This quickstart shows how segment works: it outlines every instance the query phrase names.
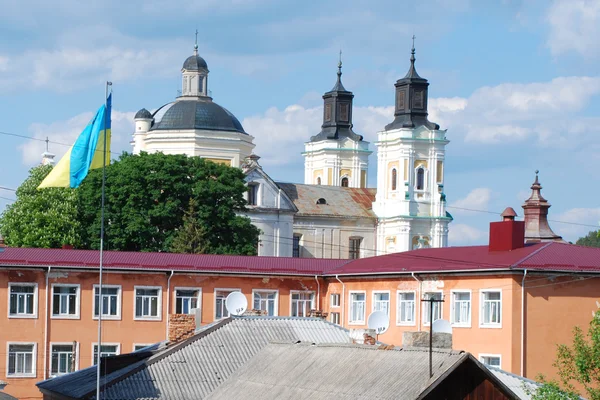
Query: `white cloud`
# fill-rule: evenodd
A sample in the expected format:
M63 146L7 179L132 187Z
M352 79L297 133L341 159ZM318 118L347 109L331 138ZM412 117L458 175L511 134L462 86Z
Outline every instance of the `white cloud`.
M477 245L486 244L487 232L486 232L465 224L452 223L449 228L449 238L448 238L450 246L463 245Z
M463 213L468 211L463 209L466 209L483 211L487 211L487 210L491 197L492 190L488 188L475 188L468 193L464 198L459 199L452 203L448 206L453 212L458 213Z
M600 0L555 0L549 9L547 15L547 19L550 29L547 45L554 56L573 51L587 58L598 56L600 53L600 43L597 38L600 37Z
M548 217L551 227L555 233L563 237L565 240L574 242L579 238L586 235L590 231L596 230L600 229L600 208L573 208L561 213L553 215L551 212Z

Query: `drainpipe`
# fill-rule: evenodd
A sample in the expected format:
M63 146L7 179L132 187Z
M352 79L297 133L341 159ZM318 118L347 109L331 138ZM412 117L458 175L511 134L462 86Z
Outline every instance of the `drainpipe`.
M48 330L49 308L49 291L48 287L49 283L49 275L51 270L51 266L48 266L48 270L46 274L46 281L45 288L46 292L45 307L44 335L44 371L43 376L45 381L47 378L47 371L48 339Z
M166 309L167 307L166 314L166 339L168 342L169 338L169 324L170 304L170 281L173 275L174 275L174 271L172 270L168 278L167 285L167 302Z
M524 377L525 350L524 352L525 340L525 333L524 329L525 317L525 281L527 274L527 268L524 271L522 282L522 288L521 311L521 356L520 375Z
M411 272L411 276L418 282L418 295L416 299L415 300L416 306L418 310L416 310L417 314L418 324L418 331L421 331L421 311L420 313L421 303L420 299L421 297L421 289L422 281L417 278L414 273L415 272Z
M336 273L335 279L340 282L342 285L343 290L342 291L342 318L341 322L343 327L345 323L344 315L345 317L345 285L339 278L337 274Z
M316 274L315 276L315 280L317 284L317 310L320 310L320 284L318 280L318 276Z

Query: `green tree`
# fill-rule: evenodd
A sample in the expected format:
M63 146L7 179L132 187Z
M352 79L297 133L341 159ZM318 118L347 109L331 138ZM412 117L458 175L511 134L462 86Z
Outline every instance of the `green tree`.
M259 231L246 217L239 216L235 213L246 209L244 195L246 189L243 174L240 169L210 162L198 157L188 157L184 155L165 155L161 153L149 154L143 153L139 155L124 154L106 169L106 208L105 241L107 249L135 251L170 251L178 232L185 231L184 215L192 197L197 205L194 219L201 229L206 245L205 252L216 254L238 254L255 255ZM82 230L82 245L86 248L99 248L99 243L102 170L92 170L78 190L78 207Z
M14 247L27 247L58 248L65 244L76 246L80 245L80 224L77 218L77 195L76 190L68 188L45 188L38 191L37 187L53 168L49 165L41 165L31 169L28 177L19 187L16 192L17 200L6 208L4 212L0 217L0 232L4 238L7 245Z
M577 245L579 245L591 247L600 247L600 230L596 231L593 231L589 232L586 236L579 238L576 242Z
M183 217L183 225L177 232L175 235L171 245L171 252L178 253L203 254L207 251L208 247L205 230L198 218L197 211L197 203L195 199L191 198L189 202L189 207Z
M547 381L544 376L540 375L537 379L544 384L538 388L531 391L528 386L523 385L524 391L530 395L532 400L578 400L579 396L575 392L562 390L559 385L556 381Z

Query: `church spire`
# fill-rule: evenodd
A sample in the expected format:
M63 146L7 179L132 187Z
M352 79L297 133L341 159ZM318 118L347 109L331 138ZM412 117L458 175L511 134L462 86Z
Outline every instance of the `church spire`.
M195 34L195 38L194 53L195 56L198 56L198 31L196 28Z
M547 218L548 210L551 206L545 198L541 194L542 187L538 177L539 171L536 170L535 180L531 187L532 193L522 206L524 210L525 232L525 241L531 243L553 241L563 241L561 236L555 234L550 227Z
M184 61L182 68L182 84L181 97L207 97L208 89L207 83L209 70L206 62L202 57L198 55L198 31L196 28L195 35L194 53Z

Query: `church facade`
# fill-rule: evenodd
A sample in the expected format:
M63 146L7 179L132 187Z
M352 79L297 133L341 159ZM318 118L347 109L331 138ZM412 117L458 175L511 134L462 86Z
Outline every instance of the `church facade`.
M303 184L275 182L260 165L258 156L254 154L253 136L247 133L234 115L214 102L208 94L208 65L199 55L196 44L193 54L183 63L181 96L152 113L142 108L136 115L132 144L134 154L144 151L197 156L243 169L246 174L248 209L244 214L261 230L258 253L263 256L331 258L360 258L426 247L447 247L448 226L452 219L445 209L444 178L445 147L448 143L445 130L427 119L428 82L416 72L413 46L408 74L395 83L395 119L378 133L377 147L377 188L369 188L368 176L370 143L353 130L353 93L342 85L342 62L338 64L337 80L333 88L323 95L323 122L319 132L307 140L303 154L305 160Z

